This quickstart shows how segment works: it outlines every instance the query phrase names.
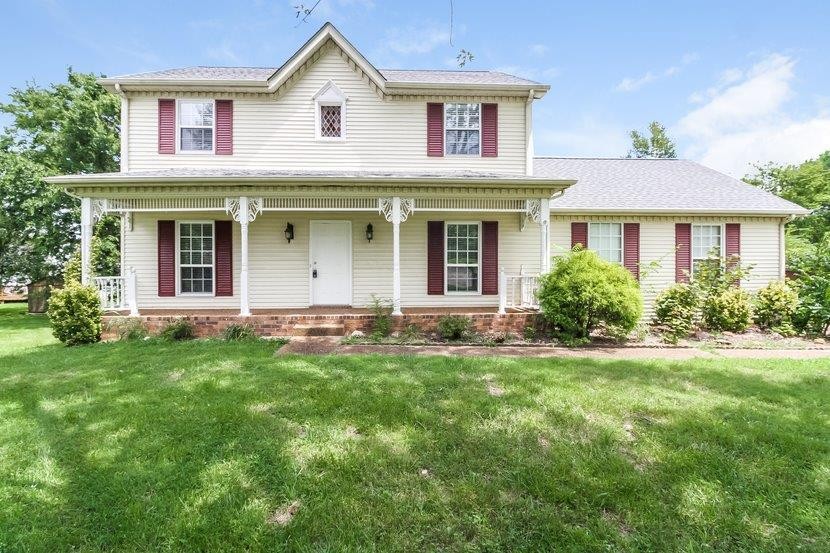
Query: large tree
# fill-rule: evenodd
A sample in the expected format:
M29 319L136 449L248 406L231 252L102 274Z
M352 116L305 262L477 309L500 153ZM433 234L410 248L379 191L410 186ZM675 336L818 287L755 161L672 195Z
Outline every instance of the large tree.
M627 155L628 158L676 158L676 147L672 140L668 137L665 127L657 121L652 121L648 127L650 136L646 136L637 130L631 130L630 135L632 142L632 146Z
M9 103L0 104L0 110L11 115L12 121L0 137L0 200L3 210L0 226L0 285L13 280L23 283L59 275L62 267L78 242L79 201L42 181L48 175L116 171L119 164L119 99L96 83L96 75L73 72L70 67L66 82L43 87L30 83L23 88L12 89ZM118 268L117 225L105 218L96 230L99 255L94 263L100 273L112 274Z

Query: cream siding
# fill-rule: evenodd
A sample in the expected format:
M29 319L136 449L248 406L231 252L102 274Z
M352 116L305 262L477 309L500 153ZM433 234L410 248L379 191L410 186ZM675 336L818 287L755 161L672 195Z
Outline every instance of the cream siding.
M392 226L375 213L311 213L265 212L249 225L249 290L250 306L254 309L308 307L310 295L309 264L309 221L314 220L348 220L352 222L353 279L353 306L366 306L374 295L388 300L392 294ZM521 232L519 214L469 213L458 214L417 212L401 225L401 280L403 307L456 306L497 306L497 295L454 295L430 296L426 292L427 220L461 221L499 221L499 266L516 275L523 269L528 273L538 273L539 253L539 225L530 224ZM234 297L193 296L157 297L157 220L210 220L227 219L226 215L216 212L195 212L176 214L134 213L132 230L125 231L125 265L137 269L138 309L239 309L239 225L233 224ZM294 225L295 238L289 245L282 232L289 221ZM374 239L369 243L364 236L367 223L374 226Z
M712 224L741 223L741 255L743 264L752 266L748 278L741 284L746 290L754 291L779 278L779 246L778 238L780 218L728 217L705 217L649 216L645 217L593 216L570 216L553 214L552 219L551 237L553 255L560 255L570 248L571 240L570 224L575 221L640 222L640 246L641 284L647 316L653 312L653 301L658 293L675 282L675 223Z
M197 94L176 93L156 95L138 94L131 96L129 114L129 150L130 170L148 170L179 167L200 168L237 167L279 169L326 169L410 171L439 170L469 170L524 174L526 169L525 126L525 100L517 98L499 98L499 155L495 158L465 156L430 158L426 156L426 105L428 101L495 101L491 98L408 97L384 100L349 65L336 49L330 49L305 71L297 82L279 97L260 95L219 95L215 97L234 98L234 155L190 154L158 155L158 97L214 97ZM347 96L345 141L323 141L316 139L314 94L331 79Z

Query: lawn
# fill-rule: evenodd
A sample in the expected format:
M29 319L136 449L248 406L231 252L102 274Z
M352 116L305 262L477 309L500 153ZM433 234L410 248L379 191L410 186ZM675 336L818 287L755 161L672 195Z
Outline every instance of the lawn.
M0 551L127 550L600 550L829 550L830 541L830 361L697 361L689 362L380 357L274 357L274 343L116 343L70 348L53 343L43 319L25 315L16 307L0 306Z

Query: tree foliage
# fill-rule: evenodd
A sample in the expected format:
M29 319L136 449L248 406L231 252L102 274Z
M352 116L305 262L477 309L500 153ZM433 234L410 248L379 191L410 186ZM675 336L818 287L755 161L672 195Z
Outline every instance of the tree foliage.
M3 210L0 220L0 285L10 281L29 282L46 277L60 276L62 267L75 247L79 232L79 202L44 182L43 178L49 175L117 171L119 164L119 99L98 84L95 75L75 72L69 68L66 82L43 87L31 83L11 91L9 103L0 104L0 111L10 114L12 121L0 138L0 200ZM113 274L118 266L118 225L111 218L100 223L96 231L98 248L93 258L98 269Z
M637 130L631 130L630 135L632 142L632 146L627 155L628 158L677 158L675 143L667 135L665 127L657 121L652 121L648 127L650 136L646 136Z

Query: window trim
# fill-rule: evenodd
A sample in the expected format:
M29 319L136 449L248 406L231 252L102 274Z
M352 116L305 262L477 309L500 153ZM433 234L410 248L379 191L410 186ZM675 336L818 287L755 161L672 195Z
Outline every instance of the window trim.
M347 135L347 102L348 98L336 84L333 80L329 80L313 95L315 114L315 140L319 142L345 142ZM341 130L341 135L338 137L324 137L321 133L321 108L324 106L340 106Z
M694 253L695 249L694 244L694 227L720 227L720 242L719 246L721 263L725 262L725 223L691 223L690 230L689 244L690 264L690 279L694 279L695 269L695 260L705 260L706 258L695 257Z
M591 225L600 224L615 224L619 225L620 231L620 260L619 262L604 260L624 267L625 260L625 224L621 221L589 221L588 225L586 241L588 241L587 248L595 252L599 255L599 250L595 248L590 244L591 240Z
M216 151L216 104L215 99L187 98L178 98L176 101L176 154L189 155L215 155ZM213 122L211 128L213 137L211 150L182 150L181 145L181 131L182 127L180 123L180 119L182 112L181 107L182 103L211 103L213 106ZM209 128L205 126L198 127L186 126L183 128Z
M191 220L175 220L175 237L176 245L175 249L176 263L176 296L216 297L216 244L215 221L211 220ZM212 292L181 292L181 267L180 244L180 228L181 224L210 224L212 228L212 238L213 242L212 261ZM196 266L207 267L208 265L204 264L200 265L187 264L187 266Z
M481 221L459 220L453 221L444 221L444 254L443 258L444 272L444 295L471 296L478 296L482 295L482 244L483 238L481 233L482 229ZM451 266L466 266L470 267L475 266L478 268L477 275L477 291L448 291L448 278L450 265L448 262L448 230L450 225L477 225L478 229L478 248L477 265L463 264L454 264Z
M468 159L471 158L482 157L482 144L483 140L482 119L482 102L457 102L442 102L442 118L444 157L456 157ZM446 122L446 106L449 104L477 104L479 107L479 125L478 129L479 133L479 146L477 154L470 154L450 153L447 151L448 143L446 136L448 130L475 130L477 129L448 129Z

